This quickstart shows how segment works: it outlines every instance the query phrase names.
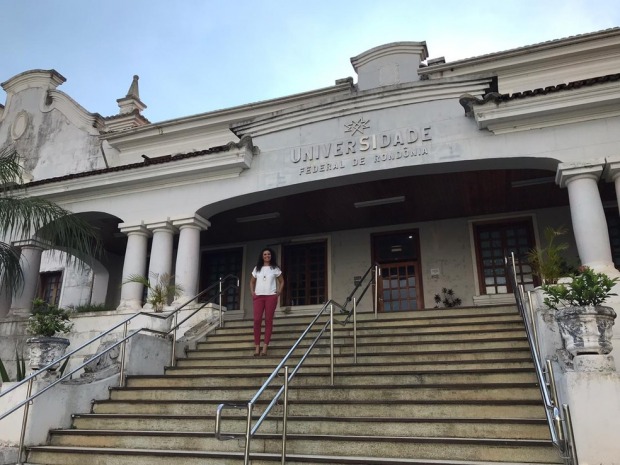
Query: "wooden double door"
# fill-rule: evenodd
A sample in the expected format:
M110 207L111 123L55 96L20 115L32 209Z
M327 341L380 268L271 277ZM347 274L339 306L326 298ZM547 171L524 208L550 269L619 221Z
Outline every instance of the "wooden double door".
M417 230L413 230L372 235L372 246L373 260L381 267L380 279L378 280L379 312L409 311L423 308L423 295L421 289L421 282L419 270L419 239Z

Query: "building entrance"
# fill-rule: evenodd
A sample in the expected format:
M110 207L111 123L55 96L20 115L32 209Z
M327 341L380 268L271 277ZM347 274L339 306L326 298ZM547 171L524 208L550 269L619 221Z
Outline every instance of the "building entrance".
M379 311L386 312L415 310L423 307L423 295L421 291L421 283L419 269L419 246L418 231L391 232L384 234L377 234L372 236L373 261L381 267L380 279L378 281Z

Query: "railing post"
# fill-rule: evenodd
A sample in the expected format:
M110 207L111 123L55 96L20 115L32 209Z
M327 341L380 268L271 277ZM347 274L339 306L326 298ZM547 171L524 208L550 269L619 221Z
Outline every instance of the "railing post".
M333 386L334 384L334 311L333 304L330 304L330 385Z
M222 277L220 277L219 280L219 327L222 328L223 326L223 321L222 302Z
M289 371L289 367L285 365L284 370L284 396L283 413L282 436L282 455L281 464L285 465L286 459L286 448L287 428L288 406L288 391Z
M548 382L552 399L554 406L559 408L560 403L559 402L558 394L553 369L552 363L550 360L546 360L546 366L548 377L549 377Z
M253 405L252 402L248 402L247 407L247 418L246 435L246 439L244 457L244 465L249 465L250 448L251 436L251 422Z
M378 317L378 307L379 291L378 286L380 270L378 265L375 265L374 270L374 295L373 304L374 316L376 320Z
M22 426L20 436L19 448L18 457L18 465L22 465L24 463L22 459L24 452L25 447L24 446L26 429L30 405L31 401L24 404L24 410L22 422ZM30 398L32 391L34 377L28 381L26 399Z
M125 383L125 368L126 348L127 340L124 340L127 336L128 328L128 322L125 322L123 328L123 334L122 338L124 339L122 344L121 345L120 362L120 366L119 387L123 387Z
M174 316L173 327L172 339L171 354L170 366L175 368L176 362L176 342L177 336L178 312L175 312Z
M563 404L562 407L566 429L566 443L567 441L569 455L571 459L571 465L578 465L578 459L576 446L574 438L574 434L572 424L572 418L570 412L569 406L567 404Z
M354 363L357 364L357 319L356 302L356 298L353 298L353 341L354 359Z
M533 291L527 291L527 300L529 311L530 319L536 350L540 358L543 358L540 350L540 343L538 335L538 324L536 318L535 319L534 304L532 294ZM542 363L542 359L537 362Z

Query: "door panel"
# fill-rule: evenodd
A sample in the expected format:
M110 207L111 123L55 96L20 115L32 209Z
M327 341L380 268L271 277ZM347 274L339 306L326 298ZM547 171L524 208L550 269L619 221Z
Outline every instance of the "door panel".
M414 310L422 307L418 301L417 266L417 262L404 262L385 264L381 265L381 279L379 282L380 310L385 312Z
M398 311L408 311L423 308L423 296L419 268L419 238L417 230L404 230L376 234L372 236L373 262L379 264L381 271L378 283L379 306L378 310L387 312Z

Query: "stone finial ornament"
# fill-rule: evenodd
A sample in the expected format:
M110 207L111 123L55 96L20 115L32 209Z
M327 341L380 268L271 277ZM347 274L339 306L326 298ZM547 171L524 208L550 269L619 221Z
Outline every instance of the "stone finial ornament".
M139 76L134 74L133 79L126 96L117 100L119 108L119 115L128 114L136 112L139 113L145 109L146 105L140 100L139 93L139 88L138 84Z

